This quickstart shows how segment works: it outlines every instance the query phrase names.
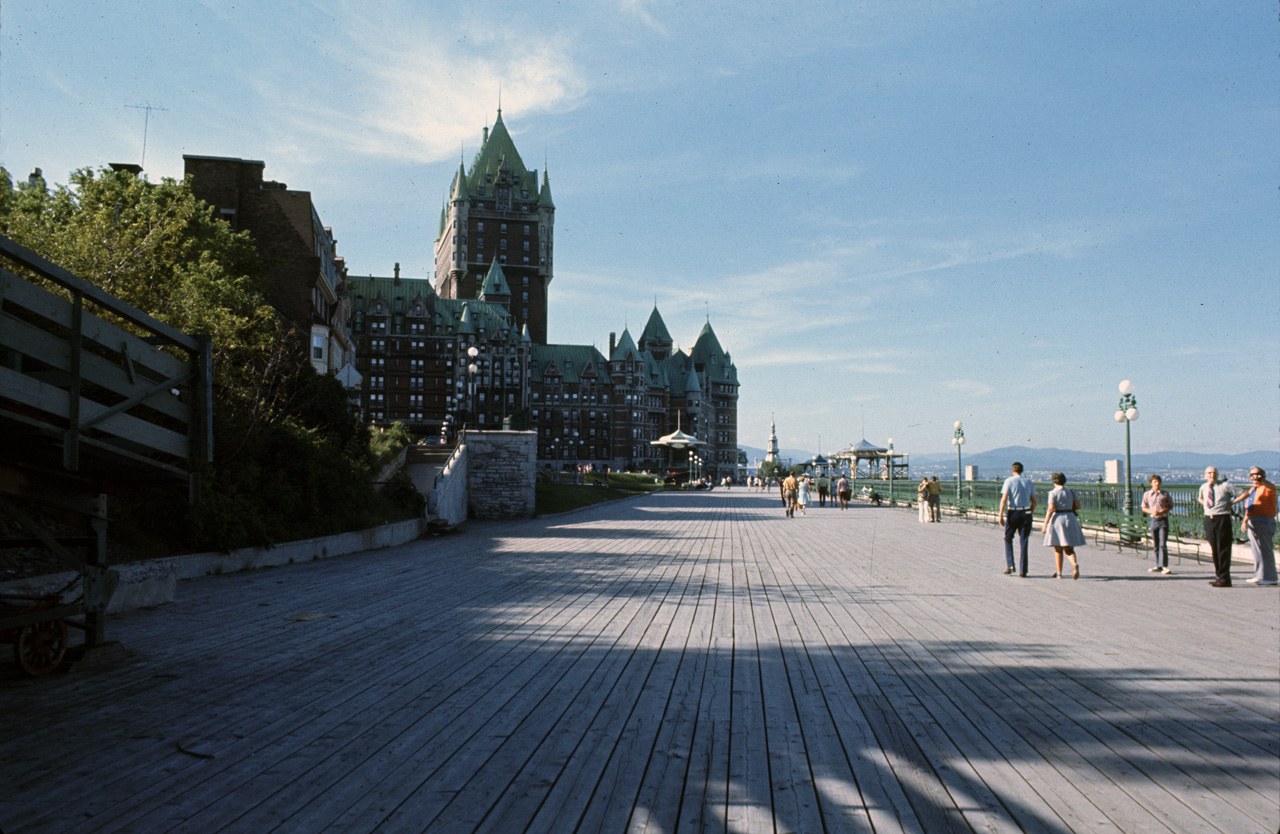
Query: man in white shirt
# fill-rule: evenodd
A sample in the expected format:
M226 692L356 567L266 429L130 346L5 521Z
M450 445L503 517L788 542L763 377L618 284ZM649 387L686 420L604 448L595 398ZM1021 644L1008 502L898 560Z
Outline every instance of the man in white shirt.
M1020 462L1014 462L1011 466L1012 475L1004 481L1001 490L1001 498L999 508L999 523L1005 526L1004 535L1005 551L1007 567L1004 573L1008 575L1015 573L1012 539L1016 532L1020 537L1020 562L1019 577L1026 577L1028 569L1028 543L1037 502L1034 482L1022 475L1023 467Z
M1218 483L1218 470L1212 466L1205 469L1205 483L1201 485L1198 497L1205 514L1203 522L1205 537L1211 550L1216 577L1210 584L1214 587L1232 587L1230 566L1233 543L1232 518L1231 514L1234 492L1228 483Z

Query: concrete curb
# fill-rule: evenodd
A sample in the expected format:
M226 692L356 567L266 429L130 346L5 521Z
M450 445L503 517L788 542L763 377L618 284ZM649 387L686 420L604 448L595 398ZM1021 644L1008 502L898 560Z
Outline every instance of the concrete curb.
M426 529L426 519L411 519L361 531L357 531L284 543L271 548L247 548L227 553L208 552L167 557L112 567L120 574L120 582L107 609L108 614L171 603L176 599L177 581L212 575L325 559L361 551L395 546L420 538ZM0 593L38 595L58 590L76 577L77 573L71 571L0 583Z

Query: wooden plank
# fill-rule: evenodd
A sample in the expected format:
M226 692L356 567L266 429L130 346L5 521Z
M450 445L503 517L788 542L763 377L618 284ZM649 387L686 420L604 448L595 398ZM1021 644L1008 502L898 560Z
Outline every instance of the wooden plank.
M149 369L161 378L176 377L188 367L187 363L148 344L138 337L105 320L88 310L83 310L81 324L81 335L86 340L118 353L126 345L135 363ZM5 306L12 305L29 311L69 331L73 326L72 309L68 300L10 274L4 296ZM186 341L191 341L188 337L178 334ZM189 350L196 350L193 341ZM6 335L5 344L10 340Z
M8 316L0 316L0 331L3 335L2 345L6 345L45 364L66 371L70 369L70 345L52 334ZM141 394L163 380L153 372L140 369L134 374L96 354L84 352L81 358L81 368L85 383L105 388L127 399ZM147 399L145 406L185 423L190 420L190 410L186 403L167 392Z
M1280 821L1276 744L1280 603L1267 589L1239 589L1225 606L1193 575L1157 583L1125 576L1144 564L1130 555L1088 553L1088 581L1012 580L973 565L1002 563L994 527L916 524L896 509L820 510L787 522L768 496L720 492L657 495L556 519L471 525L461 534L342 559L183 583L176 605L117 617L112 631L137 654L128 663L0 691L0 779L9 787L0 809L3 830L114 831L484 830L789 831L806 810L787 794L808 768L821 817L817 830L966 831L1002 819L1009 830L1200 831L1275 830ZM1217 615L1220 629L1191 631L1180 624ZM983 791L999 800L1007 815L991 815L980 802ZM284 617L306 611L330 615L294 623Z
M188 441L185 436L127 414L116 414L94 425L93 429L139 446L183 459L187 456ZM70 413L70 395L63 389L40 382L8 368L0 367L0 388L6 398L38 410L61 420L67 420ZM81 396L80 404L82 419L91 418L107 410L105 406Z
M0 236L0 252L27 267L70 289L80 292L86 297L114 313L162 336L173 343L189 350L196 350L194 340L185 334L127 304L121 300L4 236Z

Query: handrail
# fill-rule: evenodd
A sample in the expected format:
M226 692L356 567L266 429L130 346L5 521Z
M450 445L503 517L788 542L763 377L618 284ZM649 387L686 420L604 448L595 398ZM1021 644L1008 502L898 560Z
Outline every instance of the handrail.
M1077 493L1084 514L1100 523L1118 527L1125 517L1124 508L1125 484L1085 482L1066 484ZM1169 518L1171 534L1187 537L1202 536L1203 510L1196 500L1199 484L1165 484L1163 488L1172 495L1174 506ZM941 504L959 512L972 511L998 512L1002 481L961 481L961 501L957 508L955 497L955 483L953 479L944 486L941 497ZM916 490L918 479L894 480L894 501L911 503L917 500ZM889 497L889 483L887 479L862 479L852 482L857 490L870 485L887 501ZM1133 485L1135 510L1129 518L1145 520L1137 506L1146 484ZM1041 500L1039 510L1043 510L1043 499L1054 486L1049 482L1035 482L1036 491Z
M198 354L200 350L198 340L154 318L42 257L33 251L0 234L0 254L27 267L71 291L77 293L133 323L145 328L193 354Z

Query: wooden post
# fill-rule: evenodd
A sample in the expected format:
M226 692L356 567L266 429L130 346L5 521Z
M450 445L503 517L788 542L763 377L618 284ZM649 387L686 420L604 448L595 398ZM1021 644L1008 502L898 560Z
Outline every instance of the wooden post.
M68 399L68 428L64 436L64 468L70 471L78 471L81 377L83 294L74 290L72 294L69 370L71 377Z

